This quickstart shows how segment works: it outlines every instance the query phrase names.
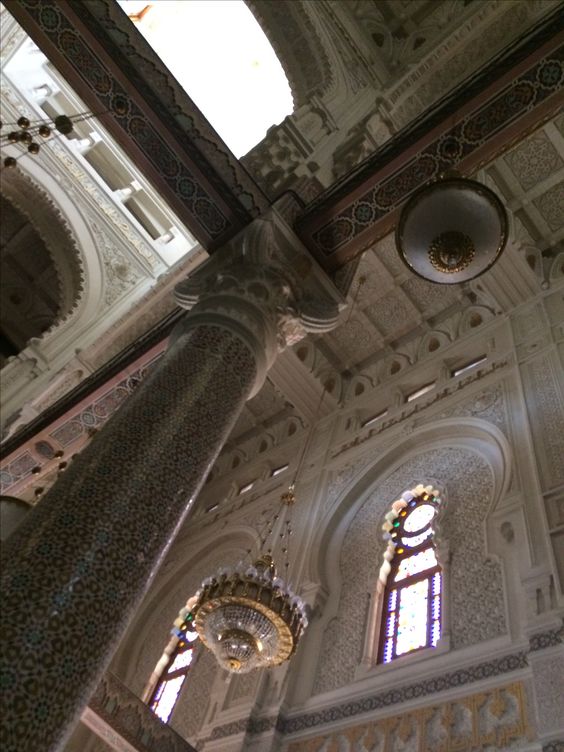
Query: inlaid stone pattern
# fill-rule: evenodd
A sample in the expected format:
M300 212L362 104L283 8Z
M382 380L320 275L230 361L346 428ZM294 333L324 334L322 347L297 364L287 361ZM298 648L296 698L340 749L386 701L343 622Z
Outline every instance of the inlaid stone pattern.
M516 671L520 671L527 667L527 655L523 652L503 656L470 667L449 672L412 684L384 690L375 694L344 702L339 705L332 705L321 710L293 716L289 718L282 715L258 719L251 718L216 726L213 730L211 739L220 739L245 731L250 735L261 733L265 730L275 728L282 735L292 735L359 715L391 707L417 698L428 697L449 689L458 689L463 686L489 678L501 676Z
M227 436L255 380L257 367L247 346L231 332L215 326L199 326L180 336L156 370L80 455L3 548L2 680L5 702L1 719L3 751L12 752L35 748L39 733L46 751L61 746L95 687L150 583L151 577Z
M441 525L441 535L448 543L452 553L450 599L445 605L451 616L451 647L456 648L478 643L503 634L506 630L501 569L498 563L486 560L483 532L483 522L493 491L493 477L487 464L480 456L468 450L453 448L425 452L400 467L386 479L358 512L351 524L344 539L340 561L342 584L337 614L325 634L313 693L327 692L351 682L362 655L364 635L357 625L365 623L366 595L374 590L385 546L381 531L382 518L392 501L405 490L419 483L430 482L448 490L444 500L447 505Z
M536 633L529 638L531 652L534 652L559 645L564 644L564 624L556 629L541 633Z
M223 202L218 201L212 193L203 188L193 170L175 151L157 126L152 123L138 103L131 98L121 82L116 79L111 69L105 65L98 52L89 46L84 36L78 33L73 24L66 16L64 8L49 1L38 6L33 0L22 1L22 5L47 38L65 57L68 64L97 98L101 109L109 111L128 138L132 140L144 154L163 183L184 205L194 233L205 243L221 237L230 227L230 219L224 212ZM89 20L89 14L85 13L83 21ZM144 90L145 96L150 92ZM211 169L210 176L215 174Z
M162 355L160 352L155 358L123 379L91 404L86 407L77 415L70 420L58 427L50 434L61 446L65 447L74 442L80 435L93 429L99 429L124 401L138 386L141 382L152 370Z
M331 257L331 264L336 267L355 255L377 239L381 221L392 211L398 208L413 191L450 167L453 158L448 156L455 143L457 151L456 160L476 160L475 154L488 147L500 129L516 124L525 114L529 114L559 90L564 75L563 50L559 47L539 61L533 64L507 87L502 88L486 102L482 102L459 123L430 142L393 173L378 181L378 177L363 183L371 167L381 166L374 156L365 161L363 171L357 170L349 181L344 181L340 190L332 192L324 204L315 206L315 215L304 214L299 223L300 233L313 252L324 262ZM547 198L546 219L553 230L563 222L558 217L558 190L552 189ZM363 190L353 190L362 183Z
M11 462L2 468L0 472L0 485L1 491L4 495L10 487L20 480L30 475L33 468L37 463L29 451L25 451Z
M455 701L427 707L308 739L303 739L292 742L286 748L287 752L325 752L331 748L342 752L354 752L368 750L372 752L436 752L440 750L456 750L460 752L472 752L495 749L499 752L512 749L519 749L531 737L525 688L520 681L505 686L461 698Z

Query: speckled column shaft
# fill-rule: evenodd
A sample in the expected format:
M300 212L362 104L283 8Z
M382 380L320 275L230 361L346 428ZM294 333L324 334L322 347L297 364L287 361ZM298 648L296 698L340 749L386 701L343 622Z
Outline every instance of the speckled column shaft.
M2 628L1 683L3 698L0 746L3 752L60 751L98 683L165 554L254 385L257 371L255 358L248 345L228 328L205 324L183 328L158 367L116 413L3 547L1 624Z

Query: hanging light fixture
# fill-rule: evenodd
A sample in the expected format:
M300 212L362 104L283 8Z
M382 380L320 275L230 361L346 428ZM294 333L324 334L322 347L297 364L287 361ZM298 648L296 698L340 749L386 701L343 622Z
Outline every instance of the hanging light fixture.
M262 552L251 566L220 570L216 575L205 579L196 595L191 614L195 628L204 645L212 651L221 667L232 673L247 673L255 668L271 667L281 664L293 654L308 623L305 603L294 592L288 582L278 576L271 549ZM279 534L282 543L280 554L286 554L287 569L288 542L291 531L290 520L283 520L282 530ZM281 500L288 511L295 499L293 493L286 492ZM261 542L263 549L280 515L275 515L269 525L267 535Z
M88 112L84 112L72 116L58 115L52 120L39 119L33 121L23 115L14 123L0 123L0 132L5 128L10 128L9 132L2 133L0 137L0 143L2 147L13 144L18 145L28 154L35 155L40 153L42 142L57 134L68 136L73 131L76 124L98 115ZM17 167L18 158L9 156L3 159L3 168L13 169Z
M468 281L483 273L493 265L502 253L506 243L508 232L507 214L500 200L493 191L477 181L464 178L451 171L445 176L416 190L403 208L396 231L396 244L402 259L412 271L431 282L443 284L454 284Z

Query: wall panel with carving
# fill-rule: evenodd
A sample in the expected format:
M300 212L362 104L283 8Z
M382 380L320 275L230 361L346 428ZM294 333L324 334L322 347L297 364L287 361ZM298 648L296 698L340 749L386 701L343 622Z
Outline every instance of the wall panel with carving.
M496 638L504 633L506 628L502 578L499 564L487 560L483 530L483 523L493 497L493 479L490 468L482 457L467 450L443 448L423 453L401 465L390 477L382 479L349 526L340 554L341 592L336 618L330 624L324 638L314 691L318 693L327 692L353 681L362 655L364 634L359 625L366 624L367 595L374 590L384 549L381 533L383 517L391 502L404 491L420 482L432 483L445 490L446 511L441 527L441 535L448 543L452 556L450 567L451 575L450 598L444 603L450 614L451 645L454 649Z

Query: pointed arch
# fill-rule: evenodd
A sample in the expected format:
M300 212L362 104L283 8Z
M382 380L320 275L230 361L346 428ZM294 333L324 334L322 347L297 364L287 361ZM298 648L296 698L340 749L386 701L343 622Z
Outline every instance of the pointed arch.
M378 637L381 615L376 606L377 583L385 547L381 543L381 528L392 499L399 497L404 489L416 487L421 478L439 489L445 511L438 519L436 540L440 561L445 570L444 587L445 609L441 642L436 650L446 654L454 646L474 644L486 631L491 638L501 635L506 628L502 570L492 553L492 540L487 529L481 535L483 521L491 514L509 487L512 463L511 449L504 435L497 427L483 419L459 416L436 420L415 428L407 438L400 434L383 448L377 436L371 450L350 459L348 465L336 465L326 493L326 516L320 523L313 539L305 570L310 581L318 583L327 596L317 620L313 620L304 639L305 659L311 666L312 679L303 687L303 696L310 692L316 695L332 691L349 682L371 676L375 686L384 687L389 680L388 666L376 666ZM391 663L389 670L424 674L426 659L436 655L435 651L422 651L415 657ZM465 561L474 542L478 543L482 556ZM466 534L470 513L473 518L472 538ZM457 566L462 560L469 564L466 568ZM457 513L464 503L464 515ZM327 626L336 618L333 629Z

